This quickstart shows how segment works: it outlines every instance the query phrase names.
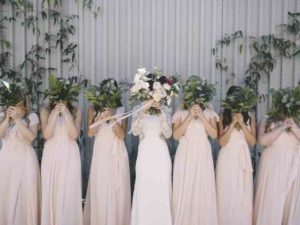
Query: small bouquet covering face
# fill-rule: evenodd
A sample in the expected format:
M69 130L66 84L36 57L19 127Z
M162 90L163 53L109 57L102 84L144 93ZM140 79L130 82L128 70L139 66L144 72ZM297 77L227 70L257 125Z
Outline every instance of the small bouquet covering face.
M1 106L6 108L10 106L14 106L21 102L23 100L30 95L30 91L26 85L25 83L19 82L9 82L2 80L1 79L0 94L0 106Z
M122 96L122 92L117 83L114 79L108 79L105 83L91 86L86 92L86 97L87 99L93 107L97 114L102 112L107 108L115 109L116 108L122 106L121 102Z
M137 69L137 74L135 75L133 83L131 87L130 92L129 101L131 105L136 105L140 103L144 102L148 100L152 100L155 102L170 106L173 97L179 93L179 87L178 78L174 76L166 77L168 76L163 75L161 71L156 68L151 73L146 71L145 68ZM160 111L152 107L148 110L150 114L158 114Z
M198 105L203 109L208 108L207 104L212 100L216 92L215 85L211 84L210 84L205 80L198 76L190 76L183 87L183 106L186 110L190 108L194 105Z
M252 89L246 86L243 86L238 90L226 97L222 104L223 108L228 110L232 113L241 113L248 112L252 111L258 100L258 96L256 92Z
M300 117L300 87L299 85L294 88L288 88L276 90L272 89L271 88L270 93L272 96L272 104L271 108L268 113L268 122L274 122L281 121L287 118L291 118L295 120L296 123L299 123Z
M70 105L75 102L78 102L78 97L80 93L81 87L81 86L86 84L86 80L84 80L78 83L76 79L76 77L73 77L68 79L58 78L54 75L50 75L49 78L49 89L43 92L44 96L44 99L48 98L50 106L50 109L54 107L56 103L61 102L62 102L69 106Z

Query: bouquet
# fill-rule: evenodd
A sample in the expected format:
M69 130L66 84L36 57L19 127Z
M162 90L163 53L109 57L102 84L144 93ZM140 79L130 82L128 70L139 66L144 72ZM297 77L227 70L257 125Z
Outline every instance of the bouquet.
M300 122L300 87L299 85L293 89L289 88L282 89L275 91L272 88L270 92L272 96L272 104L271 108L268 113L268 120L273 122L276 121L283 120L286 118L293 118L296 122Z
M81 86L81 85L86 83L86 80L84 80L79 83L76 82L76 77L73 77L68 79L58 78L54 75L50 75L49 78L49 89L48 89L42 93L44 94L44 99L49 98L50 108L54 107L56 103L61 102L65 103L67 106L71 106L73 102L78 102L78 97L80 92Z
M144 67L143 69L138 69L138 73L134 76L134 81L130 90L130 94L129 99L131 105L135 105L142 102L152 99L156 102L160 102L166 105L170 106L173 97L179 93L179 89L178 78L174 76L168 77L164 76L160 70L156 69L151 73L147 72ZM148 110L150 114L160 114L160 110L152 107Z
M21 82L15 82L9 83L6 81L3 80L1 81L3 86L0 87L0 106L8 107L10 106L14 106L18 103L25 99L26 97L30 95L30 91L29 90L25 84Z
M237 113L241 114L244 113L249 112L253 109L256 104L258 100L258 97L255 91L247 86L243 86L235 91L229 95L227 95L226 99L223 101L222 105L224 109L229 111L232 114ZM236 129L240 130L240 126L241 125L237 124L235 125Z
M97 113L102 112L103 112L105 108L115 108L121 106L122 92L118 86L115 80L111 79L110 79L105 83L101 84L92 86L86 91L86 97L88 101L92 104L94 108Z
M238 90L231 94L226 97L222 104L223 108L228 110L232 113L240 113L247 112L251 111L256 104L258 100L258 96L254 90L246 86L243 86Z
M184 105L184 109L188 109L194 105L195 104L199 105L200 107L205 108L208 102L210 102L213 98L216 92L215 85L211 84L208 84L206 80L205 81L200 78L201 77L195 76L190 76L183 88L183 92L184 96L183 99Z

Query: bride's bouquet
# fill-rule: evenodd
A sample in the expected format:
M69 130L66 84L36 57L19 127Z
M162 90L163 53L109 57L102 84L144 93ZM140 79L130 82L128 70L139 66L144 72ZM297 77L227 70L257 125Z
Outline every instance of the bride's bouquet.
M188 109L194 105L196 104L203 108L206 108L208 103L212 100L216 92L215 85L211 84L209 84L205 79L205 81L200 77L196 76L193 76L189 77L186 83L183 87L183 95L184 93L183 100L183 105L184 109Z
M271 108L268 113L268 120L273 122L283 120L286 118L293 118L296 122L300 122L300 87L299 85L293 89L289 88L281 89L276 91L272 89L271 90L270 92L272 96L272 104Z
M157 103L161 103L170 106L172 99L172 97L176 96L179 92L179 87L178 78L174 76L169 76L171 77L164 76L160 70L156 69L151 73L147 72L144 67L143 69L138 69L138 71L134 78L133 84L132 85L130 91L129 101L131 105L135 105L142 102L153 99ZM161 111L153 107L149 108L149 114L159 114Z
M120 106L121 106L122 92L121 90L116 83L116 81L112 79L109 79L106 83L92 86L86 91L86 97L88 101L92 104L94 108L97 113L102 112L103 112L105 108L116 108Z
M254 90L246 86L244 86L239 89L226 97L222 104L223 108L228 110L232 113L240 113L249 112L253 109L256 104L258 100L258 96Z
M30 95L30 91L29 90L25 84L21 82L12 82L10 83L6 81L2 80L1 81L2 85L0 88L0 106L8 107L10 106L14 106L18 103L22 101L25 97Z

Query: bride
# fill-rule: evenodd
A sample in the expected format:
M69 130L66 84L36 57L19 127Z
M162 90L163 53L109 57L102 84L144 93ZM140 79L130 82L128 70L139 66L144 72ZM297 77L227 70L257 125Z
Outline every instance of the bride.
M172 167L168 147L165 139L170 138L172 134L171 125L171 111L165 106L152 100L154 103L132 119L132 132L135 136L139 136L140 140L138 151L138 156L136 164L136 180L133 201L133 205L131 219L131 225L172 225L171 210L171 173ZM154 109L157 113L151 113Z

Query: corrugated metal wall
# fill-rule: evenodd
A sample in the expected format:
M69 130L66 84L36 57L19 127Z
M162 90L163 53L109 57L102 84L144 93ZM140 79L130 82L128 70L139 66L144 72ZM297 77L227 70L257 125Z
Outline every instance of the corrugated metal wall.
M225 35L240 30L245 34L256 36L263 34L276 33L280 32L276 25L288 22L288 11L295 12L300 11L300 0L94 0L95 4L101 7L101 13L96 17L87 9L83 9L81 0L63 0L61 11L67 14L78 14L79 18L75 24L77 32L71 39L79 44L77 59L78 69L67 70L69 66L61 63L62 58L59 51L53 52L46 60L46 66L57 68L57 76L66 76L81 73L94 84L108 77L114 77L119 80L132 79L137 68L145 67L149 70L156 66L162 69L168 74L178 73L185 77L193 74L202 76L211 82L217 84L217 95L213 103L217 112L220 110L221 101L230 85L242 83L246 69L250 59L250 54L249 50L239 55L236 44L218 53L227 58L227 63L231 69L226 72L215 69L215 57L210 53L216 42ZM295 85L299 81L300 62L297 58L291 60L285 59L279 60L269 80L263 78L260 87L260 93L267 93L269 87L277 88ZM38 36L20 25L19 21L6 30L7 37L13 44L13 57L10 62L12 66L17 66L23 61L26 54L33 44L38 43L44 46L43 36ZM50 23L39 20L38 25L42 33L57 29ZM266 113L267 107L266 103L261 103L258 108L258 119ZM2 15L13 16L13 8L2 8ZM41 0L35 0L34 5L35 13L39 12L41 5ZM129 137L127 141L129 147L135 148L136 140ZM90 158L90 143L89 143L84 157ZM84 167L89 168L89 160L84 162ZM174 107L178 105L180 100L178 98ZM88 108L85 101L83 108ZM86 173L84 179L88 181ZM233 72L237 76L231 76Z
M249 51L242 55L238 53L236 45L225 49L220 54L226 57L227 62L231 69L227 72L216 70L215 65L215 58L211 53L211 49L215 46L215 42L225 34L230 34L240 29L244 34L257 35L272 33L278 33L277 24L287 23L288 18L287 11L293 12L300 11L300 0L294 0L95 0L95 4L103 8L97 18L87 9L83 9L81 1L69 0L63 0L62 12L70 14L78 14L79 18L76 22L77 34L71 39L79 43L78 59L77 63L82 74L94 84L108 77L114 77L120 80L125 79L132 79L137 68L145 67L149 70L155 66L161 68L168 74L178 73L184 76L195 74L205 77L212 83L217 83L218 94L215 99L214 106L219 110L220 102L229 85L242 82L250 57ZM10 63L15 66L19 64L24 60L25 54L33 44L38 43L44 45L43 36L39 37L23 27L17 22L14 26L7 28L7 38L13 42L13 59ZM270 80L270 86L275 88L292 85L298 82L299 76L300 60L283 60L278 62ZM68 76L69 73L76 74L77 70L68 71L68 65L62 65L60 52L54 53L46 60L46 65L57 69L58 76ZM39 26L42 33L55 29L52 24L39 20ZM37 0L34 3L34 11L39 12L41 1ZM4 8L2 12L6 15L12 15L12 9ZM265 113L265 107L260 107L259 118ZM262 85L261 92L265 93L267 85ZM235 77L231 76L232 71L237 75Z

